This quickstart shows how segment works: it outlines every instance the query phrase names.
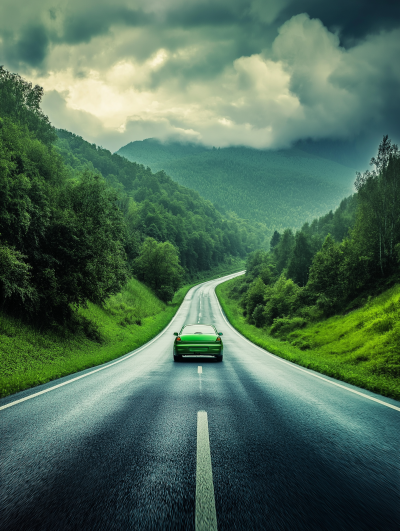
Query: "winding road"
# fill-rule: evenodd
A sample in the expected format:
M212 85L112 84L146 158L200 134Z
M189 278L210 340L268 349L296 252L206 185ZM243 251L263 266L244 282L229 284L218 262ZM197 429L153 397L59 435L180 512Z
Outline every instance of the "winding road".
M400 531L400 403L304 369L267 353L246 340L227 323L215 294L215 286L230 276L192 287L170 325L147 345L115 361L0 400L0 530L245 530L347 530ZM214 323L224 335L224 361L220 363L208 358L185 358L174 364L172 356L173 333L184 323Z

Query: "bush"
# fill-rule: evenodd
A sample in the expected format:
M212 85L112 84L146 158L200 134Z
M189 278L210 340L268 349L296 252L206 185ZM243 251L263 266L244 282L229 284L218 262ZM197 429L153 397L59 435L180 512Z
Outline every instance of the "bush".
M266 320L264 312L264 305L260 304L258 305L257 305L252 315L252 318L256 327L260 328L265 324Z
M287 279L283 272L273 286L268 286L265 291L265 296L266 304L264 312L265 316L265 322L271 326L275 318L293 315L299 305L299 298L302 289L290 279Z
M288 318L287 316L282 318L278 318L274 319L273 323L270 329L270 335L275 336L285 337L294 330L304 328L308 323L306 319L301 317Z

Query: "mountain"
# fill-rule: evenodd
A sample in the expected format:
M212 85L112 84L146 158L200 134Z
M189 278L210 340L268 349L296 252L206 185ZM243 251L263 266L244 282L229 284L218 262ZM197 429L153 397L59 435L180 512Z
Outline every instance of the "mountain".
M141 141L131 142L116 152L132 161L148 166L155 172L163 170L178 183L197 191L205 198L211 201L222 211L232 211L242 218L265 223L269 230L289 228L297 229L306 221L310 221L337 207L342 199L352 193L355 174L355 169L297 148L277 151L260 150L243 147L213 148L192 144L186 144L175 142L163 143L154 138Z

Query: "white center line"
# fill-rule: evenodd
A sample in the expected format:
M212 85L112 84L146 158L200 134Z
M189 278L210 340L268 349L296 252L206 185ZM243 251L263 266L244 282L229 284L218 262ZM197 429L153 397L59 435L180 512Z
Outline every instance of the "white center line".
M217 531L217 523L213 482L209 438L207 412L199 410L197 418L197 457L196 480L196 498L195 521L195 531Z
M202 372L202 366L198 366L198 373L201 374Z

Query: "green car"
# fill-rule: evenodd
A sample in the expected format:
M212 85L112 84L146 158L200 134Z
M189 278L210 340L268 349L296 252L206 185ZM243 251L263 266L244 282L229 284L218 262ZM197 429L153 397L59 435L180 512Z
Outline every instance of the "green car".
M173 333L176 337L174 342L173 353L174 361L181 360L183 355L189 355L212 356L216 357L218 361L222 361L223 357L223 343L221 337L222 333L217 332L216 328L212 325L200 324L188 324L183 326L179 334L177 332Z

